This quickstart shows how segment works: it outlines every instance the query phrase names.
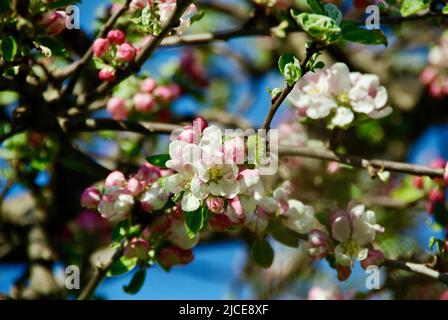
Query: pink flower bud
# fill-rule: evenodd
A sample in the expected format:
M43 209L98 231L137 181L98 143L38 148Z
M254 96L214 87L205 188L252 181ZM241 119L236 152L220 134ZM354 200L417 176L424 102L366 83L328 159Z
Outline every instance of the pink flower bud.
M114 68L110 66L107 66L100 70L98 74L100 80L110 82L115 80L115 75L116 73Z
M81 196L81 206L87 208L96 209L98 206L101 199L101 194L98 188L91 186L84 190L84 191Z
M150 247L150 243L145 240L140 239L136 238L133 238L130 242L125 249L124 254L126 257L143 259L143 260L148 258L148 254Z
M361 261L361 265L363 269L367 269L369 266L373 265L375 266L379 266L384 262L385 258L385 257L382 251L373 249L369 249L369 250L367 258Z
M436 77L436 71L431 67L426 67L423 71L420 77L420 81L424 84L427 85L434 81Z
M168 269L176 265L184 265L189 263L194 260L193 254L191 249L186 250L175 246L166 247L161 249L158 254L158 261L164 268Z
M328 253L329 249L328 240L327 236L324 232L314 229L316 230L311 230L311 231L308 236L308 253L311 258L317 260L324 258Z
M243 216L243 209L240 200L238 196L237 196L232 199L229 200L229 204L232 209L234 210L236 215L240 217Z
M132 10L141 9L145 8L147 5L152 3L152 0L132 0L130 4L130 7Z
M443 202L444 200L444 195L442 191L437 189L432 189L429 194L429 201L432 202Z
M430 163L432 164L430 164L432 168L441 169L445 168L446 164L445 160L442 159L442 158L439 158L435 159L435 160Z
M196 139L198 135L196 134L195 133L194 128L190 126L186 126L183 131L179 134L178 139L178 140L183 141L189 143L197 143Z
M121 187L125 185L126 181L125 177L123 173L119 171L112 171L107 177L105 181L105 186L107 187L111 187L115 186L117 187Z
M173 96L171 88L167 86L159 86L154 90L154 94L155 96L160 102L165 103L170 103L173 98Z
M151 94L145 93L137 93L134 97L133 102L134 100L135 108L140 112L149 112L153 111L156 105L156 102L154 98Z
M109 43L120 45L124 43L125 39L125 35L123 31L116 29L108 32L107 37L107 39L111 42Z
M131 178L130 178L127 184L126 189L131 195L135 196L142 192L144 189L146 185L145 184L134 177L133 177Z
M40 23L45 29L46 33L50 35L55 36L61 33L66 28L66 24L67 14L63 11L47 11L43 16L40 22Z
M430 84L429 89L429 91L432 96L436 98L439 98L443 96L443 90L441 84L436 80L435 80Z
M131 44L127 43L124 43L120 45L117 52L117 57L120 61L125 62L133 62L136 56L136 50Z
M173 83L168 86L169 90L170 88L171 94L171 99L176 99L181 95L182 91L181 87L178 84L174 83Z
M339 163L335 161L331 161L330 163L329 161L327 168L327 172L330 174L334 174L338 172L340 168L340 167Z
M147 78L141 82L140 86L140 90L143 92L148 93L152 93L155 89L157 87L157 83L155 79L151 78Z
M118 97L113 97L108 101L107 106L107 110L111 115L113 119L118 121L127 119L129 112L126 106L126 100L122 98Z
M423 189L424 183L424 178L419 176L417 176L413 178L412 183L415 188L419 189Z
M135 176L135 178L140 179L138 180L143 181L146 183L153 183L158 179L161 177L161 169L148 163L144 163L140 168Z
M206 204L209 210L214 213L216 214L220 214L223 212L224 208L224 201L222 198L218 197L209 196L206 200Z
M93 52L94 56L99 57L103 56L108 50L110 45L109 40L107 39L101 38L99 38L95 40L93 44Z
M219 232L223 232L230 228L231 227L237 225L237 223L236 223L229 218L226 214L216 214L218 215L214 215L210 218L209 223L213 230Z
M208 123L205 118L204 118L200 116L198 117L196 117L193 121L193 127L196 129L201 133L208 127Z

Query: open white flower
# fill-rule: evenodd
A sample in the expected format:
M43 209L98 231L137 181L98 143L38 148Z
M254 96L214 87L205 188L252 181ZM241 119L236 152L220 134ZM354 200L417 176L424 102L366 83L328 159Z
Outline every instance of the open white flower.
M335 249L335 256L338 263L343 266L348 267L352 267L355 260L361 261L367 258L368 254L368 248L365 246L375 240L376 232L383 232L384 228L377 224L375 214L372 210L365 210L365 205L358 205L347 211L339 211L332 216L332 237L339 242Z
M299 81L294 90L290 94L289 99L298 109L300 115L305 115L312 119L318 119L331 117L331 125L339 127L347 127L355 118L355 113L364 114L372 118L379 118L384 117L391 113L392 109L386 106L388 95L385 87L380 85L378 76L371 74L362 74L355 72L351 73L346 64L341 63L337 63L332 66L324 70L313 73L308 73Z
M324 231L325 227L319 222L315 216L315 212L313 207L305 205L301 202L297 200L292 199L288 201L288 206L289 208L286 214L286 218L284 221L285 226L301 234L306 234L315 229Z

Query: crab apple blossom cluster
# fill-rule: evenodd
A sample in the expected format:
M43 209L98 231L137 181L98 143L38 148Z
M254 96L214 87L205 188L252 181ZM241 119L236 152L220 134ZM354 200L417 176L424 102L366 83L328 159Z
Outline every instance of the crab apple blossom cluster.
M349 126L359 116L364 115L375 119L384 117L391 113L392 109L387 106L388 95L385 87L381 86L377 75L371 74L363 74L356 72L350 72L349 68L343 63L336 63L330 67L316 72L309 72L298 82L289 96L289 101L297 108L297 112L300 118L321 119L328 119L328 123L329 127L337 127L344 128Z
M167 23L174 13L176 9L176 0L132 0L130 4L130 8L135 12L139 13L143 10L149 9L152 12L154 12L158 19L158 24L162 27L166 26ZM191 24L191 18L197 14L197 9L195 5L191 4L186 10L179 20L179 25L174 29L176 33L181 34L185 32L189 28ZM157 35L157 32L154 32L154 35Z
M126 98L117 95L110 98L107 104L107 110L115 120L126 120L132 113L147 114L154 114L158 113L162 118L164 109L166 111L163 107L172 102L180 96L182 92L182 88L177 83L161 84L151 77L147 77L139 81L134 87L130 88Z
M209 224L216 230L224 230L231 227L243 226L258 234L264 234L268 225L269 218L278 215L282 215L284 224L294 231L305 234L314 228L320 227L312 208L304 205L298 201L289 199L292 193L292 186L287 180L271 192L258 169L247 168L244 161L246 145L244 139L239 135L224 137L221 129L214 125L209 126L203 118L197 118L191 126L187 126L174 135L175 139L169 145L170 159L165 165L176 173L165 179L165 186L168 191L178 195L181 208L184 212L194 212L202 207L206 207L213 214Z
M146 163L140 167L136 174L127 179L123 173L119 171L115 171L109 174L104 182L104 185L98 186L92 186L88 188L82 193L81 200L81 206L90 209L96 210L105 218L114 224L127 219L131 214L135 206L139 205L140 209L149 213L162 209L168 201L170 194L164 190L161 184L161 178L169 174L169 170L164 170Z
M105 81L112 81L115 79L116 69L122 67L124 64L133 62L137 54L137 49L131 44L127 42L125 33L120 30L116 29L109 31L106 38L99 38L94 41L93 46L93 54L101 66L101 68L98 74L100 80Z
M428 65L424 69L421 74L420 79L423 84L428 86L430 94L434 97L439 98L448 95L448 32L444 32L441 37L439 45L433 47L430 51L428 57Z
M342 281L349 277L355 261L360 261L361 265L364 269L371 265L380 265L384 260L384 254L379 250L373 249L371 245L375 238L377 232L383 232L385 229L376 223L376 217L374 212L370 210L366 210L365 206L361 204L357 205L350 204L347 210L340 210L334 213L330 217L330 228L331 232L329 232L321 225L319 225L308 232L308 253L311 258L315 260L322 259L330 255L334 257L337 265L338 277Z

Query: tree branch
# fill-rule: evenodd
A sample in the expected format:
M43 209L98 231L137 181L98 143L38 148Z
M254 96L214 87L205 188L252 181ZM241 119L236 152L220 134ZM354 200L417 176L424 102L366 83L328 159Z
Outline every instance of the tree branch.
M279 145L279 156L296 156L337 162L369 170L370 168L420 176L439 177L443 177L444 173L444 169L437 169L430 167L400 162L376 159L368 159L354 155L342 154L323 148L299 147L287 145ZM77 132L109 130L133 132L143 134L169 134L174 130L182 127L178 125L153 122L117 121L108 118L86 119L78 119L60 118L59 121L64 132Z
M91 102L96 98L105 94L116 85L131 75L139 71L141 67L153 53L161 43L162 41L169 33L188 7L194 0L178 0L175 12L160 33L145 45L133 63L128 66L125 70L117 75L115 81L109 82L103 82L99 87L92 91L79 96L77 100L77 106L81 106Z
M86 286L79 296L77 300L87 300L91 298L98 286L106 275L109 270L112 266L122 255L124 251L124 243L122 242L118 248L114 252L112 256L108 262L104 265L98 266L92 278L91 278Z
M82 58L71 64L53 75L55 79L61 80L66 78L76 73L79 74L82 70L88 63L93 55L93 41L92 44L88 50L85 53ZM128 10L131 0L126 0L126 2L120 9L116 11L102 27L95 38L102 38L106 36L108 32L112 29L115 23L119 18L123 14ZM74 83L77 77L76 74L75 76L71 83Z
M283 102L287 97L294 87L297 82L292 83L294 84L288 84L276 98L272 99L270 108L262 126L262 129L268 130L273 119L276 113ZM319 52L323 49L318 43L312 42L306 51L305 57L301 63L302 76L306 74L309 70L307 65L310 60L314 54Z
M448 274L439 272L426 266L427 265L408 262L403 262L394 260L386 259L382 266L389 268L391 268L403 270L411 272L433 279L437 280L447 285L448 285Z

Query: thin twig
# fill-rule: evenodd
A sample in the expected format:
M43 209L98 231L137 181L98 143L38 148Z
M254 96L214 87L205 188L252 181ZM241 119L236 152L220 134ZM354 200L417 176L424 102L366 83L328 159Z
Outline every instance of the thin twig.
M262 129L268 130L273 119L276 113L283 102L287 97L294 87L297 82L287 85L281 92L278 96L272 99L270 108L262 126ZM306 74L309 70L308 63L314 54L319 52L324 49L316 43L312 42L306 51L305 57L301 63L302 76Z
M87 300L91 298L98 286L106 275L109 270L116 261L122 256L124 249L124 245L122 242L119 247L115 249L114 253L108 262L104 265L97 267L97 268L92 278L91 278L86 286L79 296L77 300Z
M447 285L448 285L448 274L439 272L423 264L420 264L408 262L403 262L394 260L386 259L383 264L385 267L398 269L407 271L427 277L433 279L437 280Z
M159 34L146 44L136 58L134 63L130 64L125 70L117 75L115 81L107 82L103 82L99 87L92 91L79 96L77 100L77 106L81 106L91 102L97 98L105 94L117 84L129 77L131 75L139 71L141 67L160 45L162 41L171 31L173 27L182 16L188 7L193 1L191 0L186 0L180 1L177 2L176 10L166 25Z
M93 54L93 41L92 44L88 50L85 53L82 58L71 64L65 68L54 74L54 78L61 80L66 78L74 74L79 74L85 66L89 61ZM111 16L107 22L103 25L96 38L100 38L105 37L107 33L111 30L118 19L123 14L128 10L131 0L127 0L125 4ZM72 80L72 84L76 80ZM74 78L78 78L75 75Z
M303 147L299 147L288 145L279 145L279 156L296 156L315 159L333 161L368 170L371 168L420 176L439 177L443 177L444 170L430 167L400 162L376 159L368 159L358 156L338 153L324 148ZM76 119L60 118L60 122L61 126L65 132L76 132L109 130L133 132L143 134L170 134L173 130L181 128L182 126L171 124L152 122L116 121L112 119L104 118L90 119Z

